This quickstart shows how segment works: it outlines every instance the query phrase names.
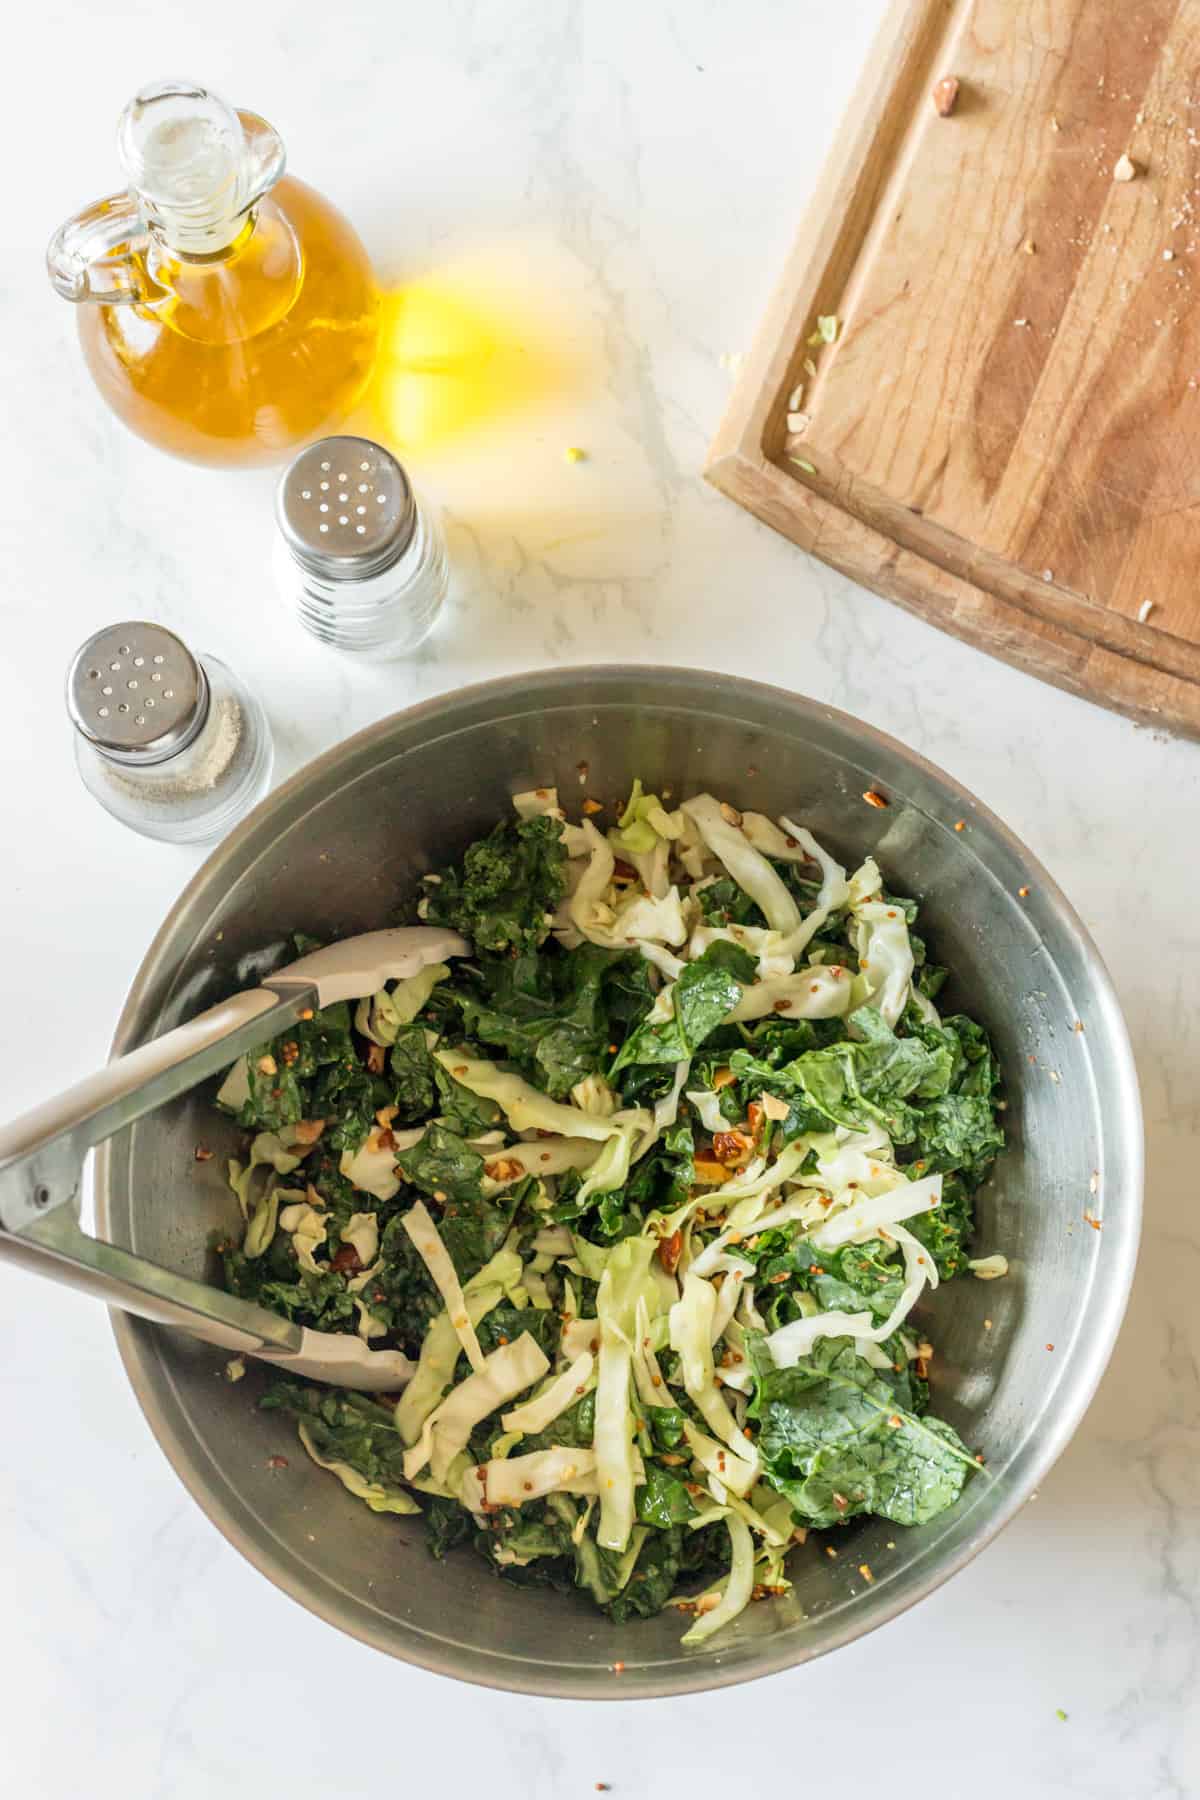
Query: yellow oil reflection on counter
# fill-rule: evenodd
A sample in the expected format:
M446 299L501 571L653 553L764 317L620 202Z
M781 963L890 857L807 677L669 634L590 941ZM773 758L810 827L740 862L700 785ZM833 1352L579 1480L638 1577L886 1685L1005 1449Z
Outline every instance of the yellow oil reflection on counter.
M427 456L551 403L573 380L567 356L552 344L542 322L511 291L494 298L465 271L453 275L433 273L383 295L378 361L365 401L367 430L399 452Z

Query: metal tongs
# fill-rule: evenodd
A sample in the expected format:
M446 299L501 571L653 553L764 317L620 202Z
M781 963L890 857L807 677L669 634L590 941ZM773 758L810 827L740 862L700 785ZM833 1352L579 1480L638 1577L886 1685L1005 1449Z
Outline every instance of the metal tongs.
M223 1349L259 1358L315 1380L363 1389L388 1390L404 1385L414 1366L400 1351L372 1350L359 1337L303 1328L264 1309L84 1233L76 1215L86 1152L151 1111L225 1068L309 1013L337 1002L373 996L389 981L410 977L431 963L469 952L469 945L455 933L427 926L376 931L342 941L298 959L256 988L234 996L128 1054L0 1130L0 1257L158 1323L170 1324Z

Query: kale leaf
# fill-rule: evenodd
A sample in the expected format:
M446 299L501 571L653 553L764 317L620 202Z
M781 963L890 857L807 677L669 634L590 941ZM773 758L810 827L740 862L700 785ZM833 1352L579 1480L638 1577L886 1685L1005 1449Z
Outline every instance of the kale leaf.
M420 1503L423 1511L427 1547L435 1559L442 1560L455 1548L472 1540L475 1529L471 1514L457 1501L440 1496L422 1494Z
M401 1027L391 1049L389 1061L392 1089L392 1103L398 1107L397 1118L403 1123L413 1123L426 1117L434 1108L437 1091L436 1075L439 1067L435 1062L426 1040L425 1028L417 1022Z
M944 1048L931 1049L917 1037L897 1037L874 1008L864 1006L851 1015L847 1024L860 1035L803 1054L778 1068L759 1062L747 1051L734 1051L729 1063L739 1080L755 1079L782 1098L797 1098L821 1129L832 1123L860 1131L877 1121L897 1144L911 1143L917 1134L917 1110L908 1101L927 1083L940 1082L948 1055Z
M503 952L533 948L547 936L547 915L554 912L566 888L566 854L559 821L545 816L527 820L501 821L489 835L468 847L460 868L448 867L435 878L426 877L425 918L431 923L447 925L459 931L471 941L477 951Z
M906 1525L925 1523L957 1500L974 1462L951 1427L938 1419L920 1418L903 1407L894 1386L859 1355L851 1338L819 1338L810 1354L792 1368L777 1370L760 1353L754 1356L756 1387L749 1414L758 1422L758 1444L767 1481L787 1498L800 1519L815 1527L830 1527L861 1513L872 1513Z
M586 944L571 953L528 953L516 959L483 959L474 984L462 983L450 991L461 1007L465 1036L502 1050L529 1080L556 1100L564 1099L577 1082L605 1066L609 1029L606 991L615 963L633 960L625 953Z
M393 1486L402 1485L405 1447L395 1425L393 1409L362 1394L305 1384L291 1378L276 1380L260 1400L261 1409L284 1411L305 1425L318 1452L327 1459L344 1461L366 1480Z
M916 1143L927 1170L931 1172L961 1170L977 1185L1004 1144L1004 1134L996 1121L990 1099L978 1095L959 1093L946 1095L930 1103L920 1114Z
M741 999L744 986L754 980L757 966L749 953L737 945L720 939L695 960L686 964L673 988L673 1016L664 1020L645 1019L624 1042L612 1069L614 1074L632 1064L673 1064L691 1055L727 1017Z
M482 1198L481 1184L484 1171L484 1156L456 1133L441 1125L432 1124L420 1140L398 1154L398 1167L403 1179L437 1201L474 1201Z
M650 1532L643 1542L632 1573L623 1590L610 1600L606 1609L614 1622L623 1623L634 1618L649 1617L661 1610L670 1598L683 1565L684 1532L679 1524L671 1524L666 1529Z
M695 1516L696 1510L685 1485L678 1475L656 1462L651 1461L645 1465L646 1482L636 1490L637 1517L643 1523L667 1530L671 1525L685 1523Z

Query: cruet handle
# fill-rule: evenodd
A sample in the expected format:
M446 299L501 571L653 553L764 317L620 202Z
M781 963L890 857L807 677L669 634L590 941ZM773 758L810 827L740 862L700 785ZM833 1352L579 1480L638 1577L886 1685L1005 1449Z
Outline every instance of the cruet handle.
M47 266L51 282L59 296L71 301L111 304L130 303L140 296L144 282L137 268L135 253L146 245L146 227L135 198L127 193L104 198L65 222L53 235L47 251Z

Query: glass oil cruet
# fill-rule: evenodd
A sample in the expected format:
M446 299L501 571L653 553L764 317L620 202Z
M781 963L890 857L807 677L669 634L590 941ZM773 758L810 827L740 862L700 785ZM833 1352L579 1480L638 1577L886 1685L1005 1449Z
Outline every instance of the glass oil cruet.
M270 463L318 434L353 408L370 377L378 335L378 296L367 254L349 223L320 195L285 173L285 146L271 126L253 113L234 110L202 87L179 80L146 87L126 106L118 128L118 150L129 190L99 201L62 225L50 243L47 261L57 293L77 303L80 337L88 368L109 405L139 435L174 454L212 464Z

